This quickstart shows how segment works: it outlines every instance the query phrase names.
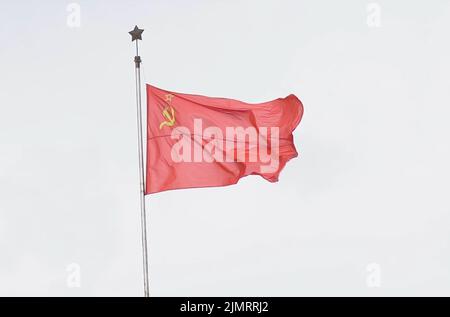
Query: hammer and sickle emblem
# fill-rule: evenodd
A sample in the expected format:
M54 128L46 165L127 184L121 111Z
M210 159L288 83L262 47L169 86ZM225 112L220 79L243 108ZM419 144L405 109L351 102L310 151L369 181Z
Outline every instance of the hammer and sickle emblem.
M159 127L160 129L161 130L164 126L173 127L176 121L175 118L175 111L173 107L171 106L169 106L165 108L162 113L163 117L167 120L161 123Z

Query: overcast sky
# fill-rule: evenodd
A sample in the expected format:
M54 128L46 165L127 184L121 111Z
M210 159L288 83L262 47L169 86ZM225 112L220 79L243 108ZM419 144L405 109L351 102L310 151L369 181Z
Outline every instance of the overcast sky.
M0 296L143 296L142 279L136 117L134 94L134 48L127 33L137 24L145 30L141 47L144 80L166 90L233 98L248 102L263 102L294 93L304 102L304 117L294 136L300 156L288 164L275 185L253 175L230 187L171 191L147 197L149 234L150 294L160 296L443 295L450 295L450 205L448 194L450 171L450 116L449 59L450 1L367 1L361 0L327 1L223 1L89 0L77 1L25 1L0 1Z

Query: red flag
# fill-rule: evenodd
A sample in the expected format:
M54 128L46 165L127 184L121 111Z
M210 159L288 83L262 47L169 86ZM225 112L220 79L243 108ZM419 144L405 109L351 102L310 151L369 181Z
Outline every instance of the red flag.
M240 178L249 175L259 175L271 182L276 182L282 169L288 161L298 155L294 145L292 133L299 123L303 114L303 106L299 99L294 95L259 104L249 104L236 100L170 92L147 84L147 151L146 194L154 193L173 189L200 187L225 186L237 183Z

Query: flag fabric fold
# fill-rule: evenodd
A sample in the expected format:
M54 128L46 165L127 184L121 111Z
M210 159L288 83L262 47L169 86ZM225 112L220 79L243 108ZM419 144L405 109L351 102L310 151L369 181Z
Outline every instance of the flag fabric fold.
M259 175L271 182L277 182L281 171L289 160L297 156L292 133L300 122L303 114L303 106L300 100L294 95L263 103L251 104L235 100L172 92L147 85L147 133L146 194L175 189L233 185L243 177L249 175Z

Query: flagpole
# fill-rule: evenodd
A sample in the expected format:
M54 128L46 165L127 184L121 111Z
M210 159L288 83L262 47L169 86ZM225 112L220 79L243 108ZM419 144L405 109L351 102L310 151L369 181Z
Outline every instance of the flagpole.
M132 37L132 41L136 41L136 55L134 59L135 65L136 96L137 112L138 142L139 167L140 187L140 200L141 222L141 231L143 268L144 290L144 297L149 297L149 288L148 265L147 229L146 223L145 192L144 164L143 153L142 117L141 86L141 74L140 70L141 58L139 55L139 49L138 40L142 40L141 36L143 31L136 26L133 31L129 32Z

